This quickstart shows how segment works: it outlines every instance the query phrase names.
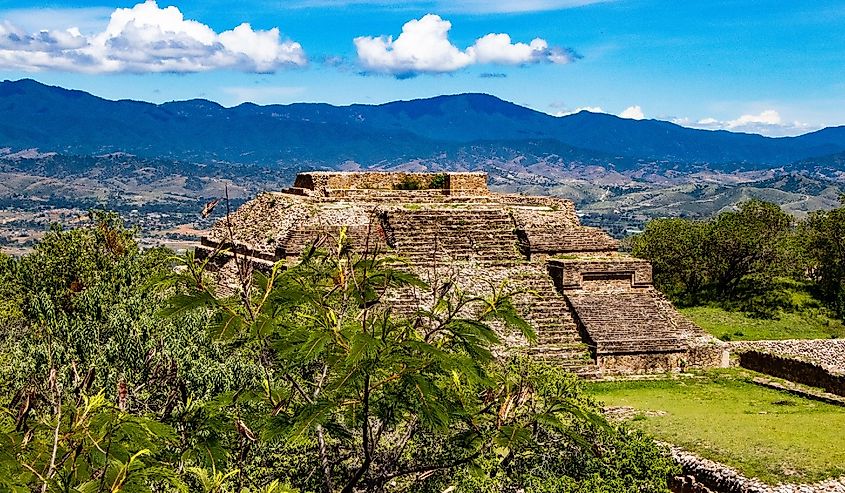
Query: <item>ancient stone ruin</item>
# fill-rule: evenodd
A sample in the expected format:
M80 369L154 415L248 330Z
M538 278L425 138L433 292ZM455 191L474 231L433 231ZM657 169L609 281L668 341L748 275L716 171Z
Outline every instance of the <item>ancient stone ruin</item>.
M218 252L216 264L224 272L232 270L232 251L261 268L279 261L294 262L306 248L325 237L337 238L343 229L352 249L376 249L407 259L409 268L426 280L446 276L466 291L480 294L507 279L508 288L517 292L513 301L523 317L534 326L539 339L533 346L517 339L508 339L508 345L586 376L673 371L689 367L723 366L727 356L721 345L681 315L652 286L650 263L618 253L618 242L598 228L581 226L572 201L551 197L536 197L490 193L485 173L427 173L315 172L298 174L293 187L279 192L265 193L248 202L219 224L201 241L200 256ZM396 309L425 303L425 293L394 293L391 303ZM221 256L221 248L230 252Z

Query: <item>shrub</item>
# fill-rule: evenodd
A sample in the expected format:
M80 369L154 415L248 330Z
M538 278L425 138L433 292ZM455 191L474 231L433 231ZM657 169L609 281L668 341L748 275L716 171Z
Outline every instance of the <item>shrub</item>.
M445 188L447 176L444 172L432 175L406 175L398 183L394 185L394 189L399 190L416 190L439 189Z

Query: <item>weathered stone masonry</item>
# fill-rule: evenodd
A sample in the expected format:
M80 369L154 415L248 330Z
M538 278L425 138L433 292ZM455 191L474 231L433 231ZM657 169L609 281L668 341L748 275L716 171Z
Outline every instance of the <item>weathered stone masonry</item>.
M306 247L326 236L337 236L343 228L353 249L377 248L408 259L411 269L426 280L446 268L464 291L479 293L506 280L511 288L522 292L514 299L520 314L534 326L540 340L531 347L516 339L507 342L537 357L553 360L563 367L590 376L617 373L669 371L695 366L715 366L724 363L722 346L681 315L652 287L650 264L617 253L617 242L600 229L581 226L571 201L550 197L532 197L489 193L485 173L368 173L317 172L299 174L292 189L263 194L239 208L230 218L234 238L229 238L229 227L222 221L202 240L198 255L207 255L221 247L236 251L261 267L278 261L293 262ZM397 308L426 302L413 293L395 293L392 302ZM216 261L220 269L232 271L225 254Z

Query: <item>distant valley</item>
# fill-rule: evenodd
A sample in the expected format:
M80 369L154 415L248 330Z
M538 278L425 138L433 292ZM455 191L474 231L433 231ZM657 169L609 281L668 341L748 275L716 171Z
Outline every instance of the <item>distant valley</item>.
M132 101L109 101L84 93L23 80L0 84L0 241L9 252L24 250L50 222L73 222L94 206L116 210L141 229L148 242L184 246L216 216L203 220L198 214L204 203L228 192L235 204L261 191L286 187L298 171L308 169L371 170L486 170L493 190L539 194L557 194L574 200L586 223L605 227L618 237L639 229L648 218L666 216L707 217L752 196L775 202L797 215L836 206L845 188L845 127L829 128L797 137L770 138L757 135L689 129L658 120L632 120L586 112L558 118L478 93L384 104L337 107L323 104L224 107L202 100L155 104Z

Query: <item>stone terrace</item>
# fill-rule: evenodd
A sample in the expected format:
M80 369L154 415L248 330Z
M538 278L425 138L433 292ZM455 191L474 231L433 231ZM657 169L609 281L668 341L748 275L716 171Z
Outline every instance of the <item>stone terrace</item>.
M291 263L314 242L336 239L343 229L352 248L362 252L366 247L405 258L409 269L434 284L447 273L465 292L482 294L506 281L514 294L515 306L538 334L537 344L527 348L525 342L506 336L507 344L585 375L653 368L662 371L677 369L680 360L704 339L703 332L681 316L651 288L650 265L617 253L617 242L600 229L581 226L572 202L561 198L490 194L484 173L350 173L318 172L300 174L291 189L260 195L217 224L203 240L197 255L214 255L221 272L231 272L231 249L248 258L260 269L276 262ZM425 301L424 294L393 293L390 306L405 312ZM655 366L652 361L645 365L616 364L614 357L637 358L669 353L675 356ZM698 359L708 365L716 360Z
M419 266L428 266L438 262L468 261L473 260L487 265L510 264L521 260L518 250L518 243L512 220L505 209L481 204L462 207L409 209L404 207L379 208L377 212L387 233L388 245L394 248L397 254Z
M598 363L606 372L634 373L671 370L677 365L686 364L710 366L721 365L724 357L722 345L705 336L702 330L675 310L667 300L652 285L651 265L643 260L617 255L587 253L578 255L565 255L548 260L548 267L558 289L565 297L581 333L592 349ZM691 346L697 346L695 353L690 351Z
M646 293L611 293L567 294L567 298L572 306L578 320L584 327L598 354L650 353L657 352L682 352L686 347L679 331L663 313L653 297Z

